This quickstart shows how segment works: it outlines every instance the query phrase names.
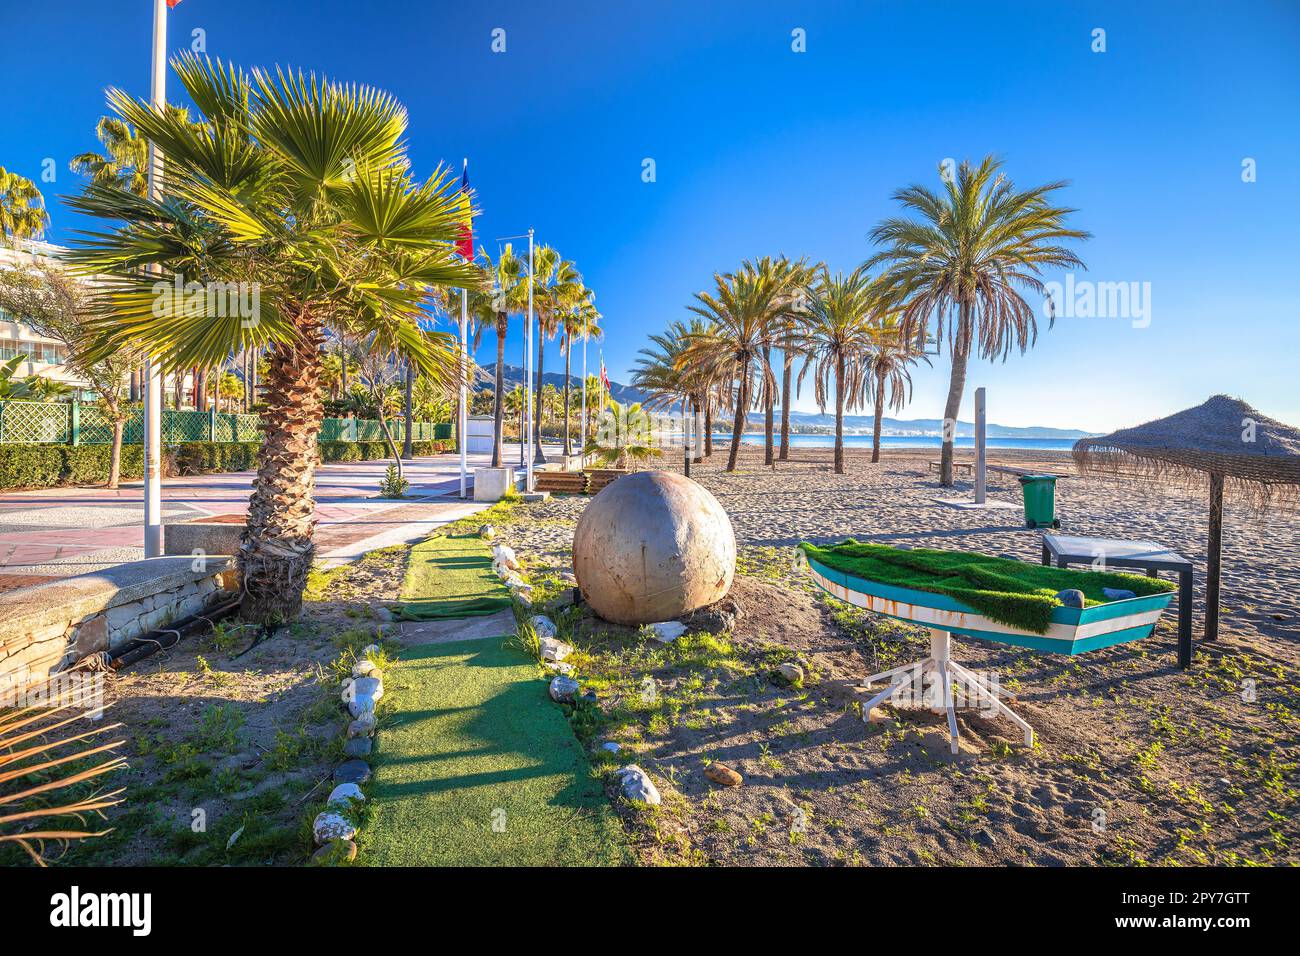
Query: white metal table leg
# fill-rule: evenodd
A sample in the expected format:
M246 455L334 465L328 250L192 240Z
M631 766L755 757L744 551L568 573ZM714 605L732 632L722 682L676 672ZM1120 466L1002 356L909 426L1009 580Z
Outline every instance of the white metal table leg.
M1035 732L1029 724L1013 711L988 687L973 673L960 665L952 664L954 675L974 691L977 697L986 700L991 703L996 711L1011 720L1023 733L1026 746L1034 746Z
M951 751L955 756L959 751L959 734L956 719L955 704L952 691L952 679L949 671L950 661L944 661L944 665L937 670L941 683L943 704L946 710L949 730Z

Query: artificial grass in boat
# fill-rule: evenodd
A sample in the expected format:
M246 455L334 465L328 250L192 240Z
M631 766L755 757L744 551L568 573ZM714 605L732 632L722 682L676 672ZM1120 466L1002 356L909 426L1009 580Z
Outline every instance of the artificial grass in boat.
M511 606L509 592L493 570L491 552L487 544L475 534L433 536L413 548L400 596L402 601L401 616L411 620L454 619L492 614Z
M1060 590L1077 589L1085 595L1085 605L1108 603L1102 588L1126 589L1141 597L1175 590L1173 584L1159 579L1113 572L1087 572L1019 562L975 553L929 549L905 550L850 540L823 548L805 542L801 546L807 555L825 566L866 580L948 596L963 603L996 622L1041 634L1047 631L1053 609L1062 605L1055 596Z

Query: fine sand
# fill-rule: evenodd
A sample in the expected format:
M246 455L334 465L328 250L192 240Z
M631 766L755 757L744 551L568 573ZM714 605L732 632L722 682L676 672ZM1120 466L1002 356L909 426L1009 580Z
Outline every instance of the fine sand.
M830 449L797 449L774 469L762 465L762 448L744 448L737 473L725 473L725 446L692 473L728 510L740 545L734 596L742 612L726 654L686 663L649 652L643 636L590 618L575 634L579 660L604 677L600 705L609 723L602 732L623 744L618 761L638 763L652 775L666 799L656 813L624 813L643 862L730 864L1274 864L1298 861L1297 763L1300 759L1300 678L1296 671L1300 613L1300 516L1289 512L1254 521L1228 503L1225 516L1223 618L1219 642L1201 646L1206 497L1126 479L1063 478L1058 484L1058 514L1067 533L1151 539L1190 557L1197 565L1196 658L1189 672L1176 667L1176 606L1144 640L1069 658L956 638L953 656L974 669L997 674L1015 709L1038 730L1038 746L1026 749L1010 722L969 711L960 713L961 753L950 755L944 721L924 710L889 708L886 723L862 723L863 677L925 655L926 631L839 604L816 589L791 565L791 545L800 540L857 539L1040 558L1040 532L1024 529L1018 510L964 511L934 502L937 497L971 497L971 482L942 490L926 464L938 454L894 451L873 466L869 452L849 451L845 475L833 474ZM498 527L534 573L568 566L573 528L589 498L562 497L525 507ZM720 761L744 775L743 786L718 789L703 774L710 761ZM808 675L802 687L788 687L770 675L782 659L800 661ZM989 497L1018 502L1021 492L1013 477L991 476ZM650 678L665 702L648 714L634 694ZM1073 473L1068 456L1033 454L1033 467ZM1031 457L998 451L990 461L1019 465Z

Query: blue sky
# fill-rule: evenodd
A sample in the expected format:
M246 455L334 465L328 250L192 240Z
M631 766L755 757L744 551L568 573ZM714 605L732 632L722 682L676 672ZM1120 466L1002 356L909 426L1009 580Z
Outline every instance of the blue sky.
M1150 284L1150 318L1061 318L1027 356L972 366L962 418L970 419L974 385L987 385L992 422L1108 429L1166 414L1221 391L1238 394L1267 413L1300 425L1300 225L1300 5L1293 2L1174 3L738 2L491 3L185 0L170 14L171 48L188 47L200 29L208 52L246 66L289 64L387 88L409 107L411 156L420 173L467 155L484 214L477 225L481 245L533 228L581 268L606 318L605 358L614 378L623 379L647 333L682 315L691 295L746 257L785 253L849 269L872 253L869 229L895 209L890 193L911 181L937 183L939 162L996 153L1018 184L1071 179L1062 199L1079 210L1072 222L1095 236L1079 250L1089 269L1076 280ZM0 165L37 179L50 158L58 181L40 184L49 197L77 189L67 158L90 147L109 84L147 94L150 2L5 3L6 59L10 80L0 135ZM946 355L916 374L915 399L901 417L938 417L948 388ZM67 240L77 217L54 201L52 240ZM505 29L506 52L491 52L493 29ZM794 29L806 31L806 53L791 50ZM641 181L645 158L655 160L656 182ZM1105 29L1106 52L1092 52L1096 28ZM1246 158L1255 162L1256 182L1241 181ZM808 389L796 407L814 409Z

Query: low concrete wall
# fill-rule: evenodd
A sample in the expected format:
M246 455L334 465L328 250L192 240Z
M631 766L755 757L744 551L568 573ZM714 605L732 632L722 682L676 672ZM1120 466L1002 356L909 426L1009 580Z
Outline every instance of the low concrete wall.
M227 556L236 554L240 546L240 537L244 529L244 524L194 521L170 524L165 524L163 533L164 554L177 556L214 555Z
M0 594L0 695L24 690L69 667L88 654L114 649L137 637L231 599L238 590L232 560L214 557L197 563L193 558L163 557L122 564L113 568Z

